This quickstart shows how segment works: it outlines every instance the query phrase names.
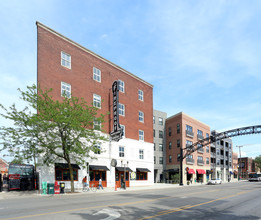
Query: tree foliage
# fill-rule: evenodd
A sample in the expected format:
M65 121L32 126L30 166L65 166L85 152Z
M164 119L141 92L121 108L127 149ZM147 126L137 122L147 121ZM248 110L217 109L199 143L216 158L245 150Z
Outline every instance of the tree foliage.
M257 156L255 159L255 163L259 170L261 170L261 155Z
M7 150L11 156L18 157L22 157L26 160L30 160L36 157L41 158L42 163L46 165L52 164L57 161L66 161L69 167L71 182L71 190L74 191L72 162L84 166L87 158L93 158L91 152L95 152L99 150L97 145L108 139L100 132L101 128L100 124L104 123L104 115L98 115L96 107L88 106L86 101L82 98L72 97L68 98L65 94L61 101L53 99L51 95L52 89L43 91L39 86L34 85L28 86L25 92L20 89L21 99L28 104L23 110L19 111L14 104L7 110L1 103L0 106L4 113L0 114L3 117L12 121L14 126L0 128L0 137L2 140L0 150Z

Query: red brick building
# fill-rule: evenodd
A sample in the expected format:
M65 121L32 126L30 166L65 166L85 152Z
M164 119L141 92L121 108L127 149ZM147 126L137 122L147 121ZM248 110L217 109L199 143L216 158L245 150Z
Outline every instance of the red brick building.
M210 136L210 127L207 125L189 116L182 112L181 112L166 119L166 169L169 175L169 180L172 174L180 173L180 164L179 160L180 154L180 147L184 148L188 145L192 145L200 140ZM206 146L195 152L192 154L187 156L183 161L183 183L189 181L193 182L198 181L205 181L210 178L211 173L210 164L210 146ZM187 167L188 171L185 170Z
M53 89L52 94L53 98L61 101L63 93L69 96L83 97L90 105L94 105L100 109L98 113L106 114L112 110L112 94L111 88L114 81L118 80L120 83L119 102L120 122L124 129L124 139L118 142L112 144L112 155L103 155L104 161L90 161L90 164L110 166L109 158L113 157L117 159L119 165L127 164L131 171L144 180L146 180L145 185L153 183L153 90L153 86L145 81L124 69L104 58L42 24L37 21L37 81L42 89ZM111 115L106 115L104 126L105 133L109 134L112 130ZM108 182L108 171L103 184L114 181L114 175L111 176L111 180ZM121 150L125 150L122 155L119 152L119 146L122 146ZM147 170L152 172L140 172ZM128 178L127 184L131 184ZM121 175L121 173L116 173L115 175ZM136 180L140 179L137 176ZM143 168L138 170L136 168Z

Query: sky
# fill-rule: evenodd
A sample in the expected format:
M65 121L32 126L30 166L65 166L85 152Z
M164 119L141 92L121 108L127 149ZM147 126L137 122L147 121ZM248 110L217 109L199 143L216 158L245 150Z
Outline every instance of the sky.
M25 89L27 85L31 85L36 82L37 52L37 37L36 20L85 47L154 85L154 109L168 113L168 117L181 111L210 126L211 130L223 131L246 126L261 125L261 32L261 1L228 0L163 0L79 0L75 1L63 0L44 0L30 1L14 0L10 1L1 1L0 14L0 84L0 103L7 107L14 103L22 108L24 104L19 99L17 88ZM233 138L234 151L238 152L238 146L242 146L241 151L241 156L253 157L261 155L261 134ZM1 125L8 126L10 123L0 118Z

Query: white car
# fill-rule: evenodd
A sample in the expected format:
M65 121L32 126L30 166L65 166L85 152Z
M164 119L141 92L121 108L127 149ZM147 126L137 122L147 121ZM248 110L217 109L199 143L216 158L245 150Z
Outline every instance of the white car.
M222 182L222 180L218 178L216 179L212 179L206 184L211 185L221 184Z

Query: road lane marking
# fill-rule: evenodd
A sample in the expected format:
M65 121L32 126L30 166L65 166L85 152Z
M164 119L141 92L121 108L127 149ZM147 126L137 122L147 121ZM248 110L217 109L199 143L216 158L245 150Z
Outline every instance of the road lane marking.
M164 215L169 214L176 212L178 212L195 207L200 206L211 203L221 200L222 200L234 197L251 192L255 191L256 190L258 190L256 189L254 190L249 191L245 191L237 193L236 194L227 196L213 200L197 204L193 205L188 205L180 207L175 208L173 209L167 210L160 212L159 212L155 215L142 218L138 219L141 220L149 219Z
M78 208L69 210L65 210L53 212L49 212L37 214L35 214L23 216L14 217L3 219L1 220L6 220L21 219L35 217L50 215L66 213L78 211L94 209L99 209L108 207L119 206L125 206L151 202L164 199L172 198L177 197L175 198L180 198L176 195L174 196L170 196L157 198L155 199L145 200L130 202L122 203L107 205L96 206L84 208ZM196 194L201 194L202 192L202 191L198 192L195 192L187 194L188 196ZM204 192L205 193L219 191L218 189L214 190L209 190Z

